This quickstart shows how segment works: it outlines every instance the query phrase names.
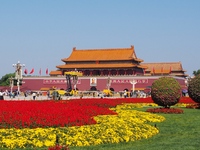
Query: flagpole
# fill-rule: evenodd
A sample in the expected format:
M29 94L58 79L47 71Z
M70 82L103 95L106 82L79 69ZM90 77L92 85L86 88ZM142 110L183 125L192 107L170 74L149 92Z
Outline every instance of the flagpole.
M48 75L48 67L46 70L46 75Z
M39 74L41 77L41 72L42 74L41 69L40 67Z

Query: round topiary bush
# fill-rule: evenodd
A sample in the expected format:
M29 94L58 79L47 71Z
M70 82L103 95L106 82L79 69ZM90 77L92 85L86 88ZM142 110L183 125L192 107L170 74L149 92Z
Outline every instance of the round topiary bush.
M152 85L151 92L152 99L154 102L155 103L166 108L170 108L170 106L174 105L179 102L179 101L181 97L181 87L177 80L172 77L162 77L154 81Z
M194 101L198 103L200 103L200 75L198 75L196 76L189 81L188 92L190 98Z

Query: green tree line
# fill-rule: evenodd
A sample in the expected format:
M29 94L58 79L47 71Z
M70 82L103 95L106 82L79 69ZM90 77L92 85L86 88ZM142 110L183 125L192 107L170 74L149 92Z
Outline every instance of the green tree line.
M200 74L200 69L196 71L193 71L193 75L196 76Z
M2 77L0 80L0 86L9 86L10 84L10 78L13 77L14 78L15 77L15 73L10 73L8 74L7 74L3 76Z

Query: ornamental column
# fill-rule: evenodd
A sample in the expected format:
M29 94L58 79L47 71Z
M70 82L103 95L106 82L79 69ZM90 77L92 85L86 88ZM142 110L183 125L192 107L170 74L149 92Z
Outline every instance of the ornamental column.
M131 81L130 82L132 85L132 91L134 94L135 88L135 84L137 84L137 80L136 82L134 79Z
M25 67L25 65L20 63L20 62L19 60L17 64L13 64L13 67L15 67L15 76L14 80L17 82L18 92L19 94L20 92L20 85L22 81L22 67Z

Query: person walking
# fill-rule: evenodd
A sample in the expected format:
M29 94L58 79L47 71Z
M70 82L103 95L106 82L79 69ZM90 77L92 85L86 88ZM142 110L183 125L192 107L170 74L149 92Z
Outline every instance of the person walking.
M37 99L36 98L36 93L34 91L32 94L33 100Z
M128 91L124 90L124 98L127 98L127 92Z
M4 100L3 94L4 95L3 91L1 89L0 94L0 100Z

